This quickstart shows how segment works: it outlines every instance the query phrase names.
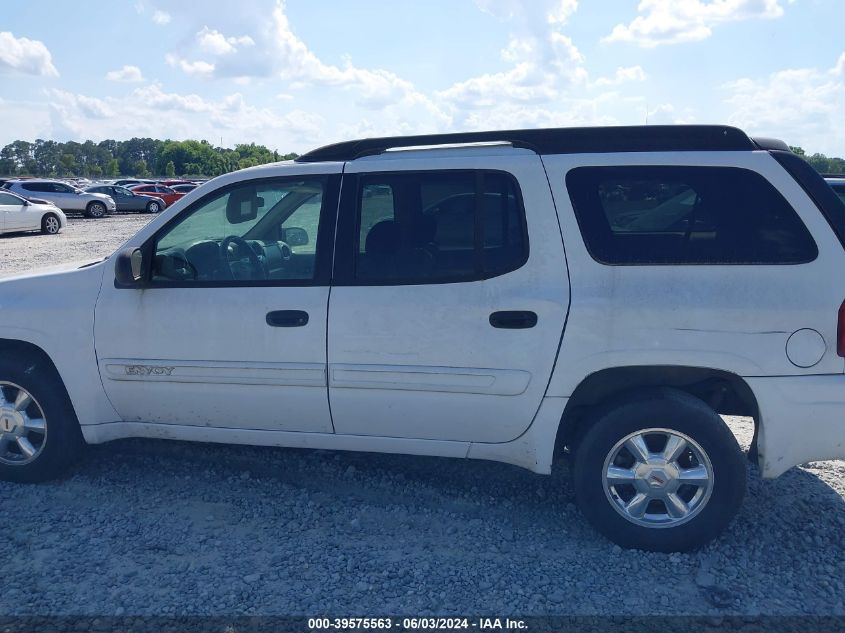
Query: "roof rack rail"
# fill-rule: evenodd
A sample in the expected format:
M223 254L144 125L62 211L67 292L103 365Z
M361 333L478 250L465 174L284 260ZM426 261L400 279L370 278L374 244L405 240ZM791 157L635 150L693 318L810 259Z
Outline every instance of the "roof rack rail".
M660 126L627 126L533 129L472 132L360 139L333 144L316 149L297 158L296 162L348 161L367 156L379 154L389 149L424 146L450 145L500 141L511 143L513 147L529 149L539 154L663 151L749 151L759 148L745 133L735 127L715 125L664 125Z

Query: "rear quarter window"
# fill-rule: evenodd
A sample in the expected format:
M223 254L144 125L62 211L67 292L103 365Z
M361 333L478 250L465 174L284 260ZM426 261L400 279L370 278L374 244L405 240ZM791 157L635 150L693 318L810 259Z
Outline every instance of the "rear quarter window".
M646 166L622 166L618 167L584 167L571 170L566 177L567 186L585 244L593 258L602 263L620 265L667 264L797 264L814 260L818 253L815 242L795 211L781 194L760 174L746 169L722 167Z

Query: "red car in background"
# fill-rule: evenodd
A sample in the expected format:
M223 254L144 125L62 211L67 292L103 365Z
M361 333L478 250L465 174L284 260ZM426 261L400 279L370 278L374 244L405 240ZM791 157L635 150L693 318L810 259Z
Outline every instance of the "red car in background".
M131 187L131 191L138 194L156 197L162 199L168 207L186 194L175 191L169 187L156 184L144 184Z

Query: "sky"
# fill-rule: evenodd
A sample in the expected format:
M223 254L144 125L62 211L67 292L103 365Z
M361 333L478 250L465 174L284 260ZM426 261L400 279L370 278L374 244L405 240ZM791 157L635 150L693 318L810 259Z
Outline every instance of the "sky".
M358 137L471 130L601 125L712 123L735 125L754 135L778 137L809 151L845 157L845 53L843 0L426 0L422 2L375 0L85 0L4 0L0 20L0 146L16 139L93 140L132 138L206 139L216 145L256 142L285 153Z

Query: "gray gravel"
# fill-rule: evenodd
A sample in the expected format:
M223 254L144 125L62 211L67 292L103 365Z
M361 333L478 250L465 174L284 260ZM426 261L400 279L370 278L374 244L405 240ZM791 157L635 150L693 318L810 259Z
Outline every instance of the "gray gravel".
M598 536L578 513L564 467L548 478L502 464L432 458L129 440L90 448L84 461L63 481L35 486L0 484L0 615L332 614L337 615L419 614L561 614L845 615L845 462L813 463L765 483L749 466L750 488L740 515L721 539L696 554L672 555L624 551ZM105 254L150 218L126 215L101 221L74 220L65 235L0 238L0 273ZM746 418L727 419L745 447L753 429Z
M77 217L68 217L68 226L58 235L50 236L34 232L0 235L0 277L79 260L94 260L109 255L126 240L155 216L144 214L118 214L95 220Z

